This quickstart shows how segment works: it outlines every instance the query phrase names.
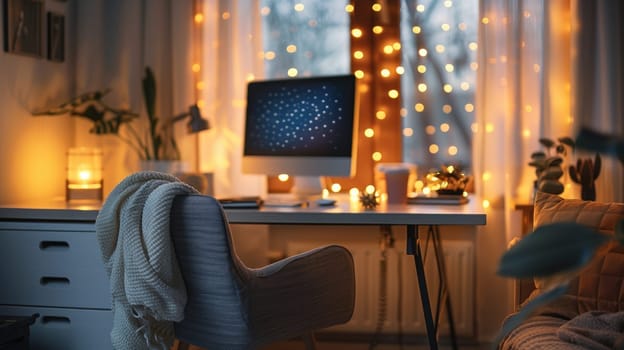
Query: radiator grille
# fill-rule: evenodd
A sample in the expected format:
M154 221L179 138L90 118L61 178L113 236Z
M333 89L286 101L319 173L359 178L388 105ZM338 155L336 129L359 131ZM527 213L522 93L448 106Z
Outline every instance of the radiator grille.
M426 334L425 326L413 257L405 254L404 242L397 242L394 248L386 250L386 315L382 333ZM380 265L381 254L379 245L374 243L354 243L350 242L342 244L350 250L354 258L356 278L356 300L354 314L349 323L331 328L335 331L371 333L375 332L379 318L381 294L379 288L382 275ZM457 335L470 336L474 334L474 270L473 243L468 241L444 241L443 245L456 331ZM425 268L432 307L435 307L439 282L432 247L427 250ZM291 255L317 247L314 242L287 242L287 254ZM446 334L448 330L445 312L443 310L441 321L441 334Z

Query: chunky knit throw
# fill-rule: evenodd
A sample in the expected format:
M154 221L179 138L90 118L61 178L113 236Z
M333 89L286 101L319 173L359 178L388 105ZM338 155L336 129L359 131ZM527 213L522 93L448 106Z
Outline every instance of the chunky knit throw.
M139 172L127 177L113 189L100 211L96 221L96 233L106 270L109 276L112 296L113 326L111 333L112 343L115 349L170 349L174 338L173 323L182 320L187 297L184 282L181 276L170 237L169 226L170 211L174 197L180 194L197 193L194 188L167 174L155 172Z

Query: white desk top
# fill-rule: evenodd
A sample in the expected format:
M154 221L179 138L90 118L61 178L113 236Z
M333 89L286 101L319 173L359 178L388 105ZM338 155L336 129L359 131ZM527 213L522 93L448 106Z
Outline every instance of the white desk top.
M357 202L352 202L347 199L339 200L336 205L327 207L311 205L310 207L263 207L259 210L253 209L226 209L227 216L230 223L288 224L350 224L375 225L388 224L405 225L409 224L422 225L486 225L486 215L478 200L472 197L468 204L460 205L418 205L414 204L406 205L395 204L391 205L382 204L374 209L366 210Z
M227 209L226 214L230 223L235 224L321 224L380 225L384 224L395 225L486 225L486 215L479 200L475 198L471 198L468 204L460 205L389 205L383 204L371 210L366 210L357 202L351 202L346 197L339 200L335 206L325 207L317 206L289 208L285 207L263 207L259 209ZM0 205L0 220L39 220L62 221L95 221L102 202L74 202L68 203L61 199L14 205Z
M95 221L98 213L103 203L100 201L92 201L91 200L66 202L63 198L55 198L57 199L43 200L23 203L12 205L0 205L0 220L31 220L54 221L84 221L86 222Z

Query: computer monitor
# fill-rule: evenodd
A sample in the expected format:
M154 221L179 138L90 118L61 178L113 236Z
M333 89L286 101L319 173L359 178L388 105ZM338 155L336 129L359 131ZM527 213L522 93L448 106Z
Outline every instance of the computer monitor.
M248 84L247 103L242 164L243 173L272 175L287 174L294 177L294 186L292 192L299 196L321 194L321 176L354 176L357 145L357 107L356 80L354 75L339 75L318 77L255 81Z

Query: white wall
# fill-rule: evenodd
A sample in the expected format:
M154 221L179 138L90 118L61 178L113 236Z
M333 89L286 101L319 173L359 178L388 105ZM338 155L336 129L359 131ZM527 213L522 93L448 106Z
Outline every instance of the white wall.
M74 77L68 59L63 63L55 63L45 59L6 53L0 50L0 203L5 204L64 195L65 172L65 151L73 144L73 124L69 117L44 118L31 116L31 111L66 98L70 94ZM51 1L49 6L59 6L64 4Z
M161 124L171 117L186 111L194 101L190 49L190 35L192 31L192 0L145 1L139 0L82 0L73 2L75 9L75 21L77 30L74 34L76 47L76 91L81 93L109 88L110 92L103 100L113 108L127 108L141 115L131 124L139 135L146 135L148 129L141 84L145 67L149 66L154 72L157 87L156 112ZM76 121L76 143L80 146L95 146L103 149L104 195L108 194L118 182L133 172L140 170L137 153L119 138L112 135L96 136L89 134L90 123L83 119ZM194 135L188 135L182 121L174 127L182 160L192 162L195 155ZM122 126L121 133L131 139L126 128Z
M158 65L154 61L169 56L161 53L150 55L147 64L143 62L140 27L136 18L141 12L140 1L81 0L77 1L46 1L43 24L44 52L46 48L45 13L49 10L65 14L66 29L65 38L65 63L56 63L49 60L0 52L0 163L2 172L0 176L0 204L4 204L64 196L66 148L78 146L99 147L103 150L104 191L105 195L126 176L139 169L137 155L116 136L96 136L89 133L91 123L81 118L59 117L31 117L32 110L59 105L80 93L108 88L113 89L105 101L114 107L128 108L144 114L141 87L144 63L155 69ZM193 100L188 98L193 85L184 80L187 74L160 75L158 80L159 100L162 105L168 97L167 91L173 91L173 106L160 117L177 114L186 110ZM171 25L177 36L184 39L176 39L174 47L166 50L175 52L176 67L185 72L190 65L190 58L186 56L187 32L191 26L190 22L184 25ZM175 129L183 160L191 161L195 155L194 137L185 134L185 127L181 124ZM174 11L181 12L174 18L185 18L190 3L175 2ZM162 10L166 5L151 6L158 14L167 15ZM155 25L161 27L168 22L157 16ZM160 40L151 40L152 45L167 48Z

